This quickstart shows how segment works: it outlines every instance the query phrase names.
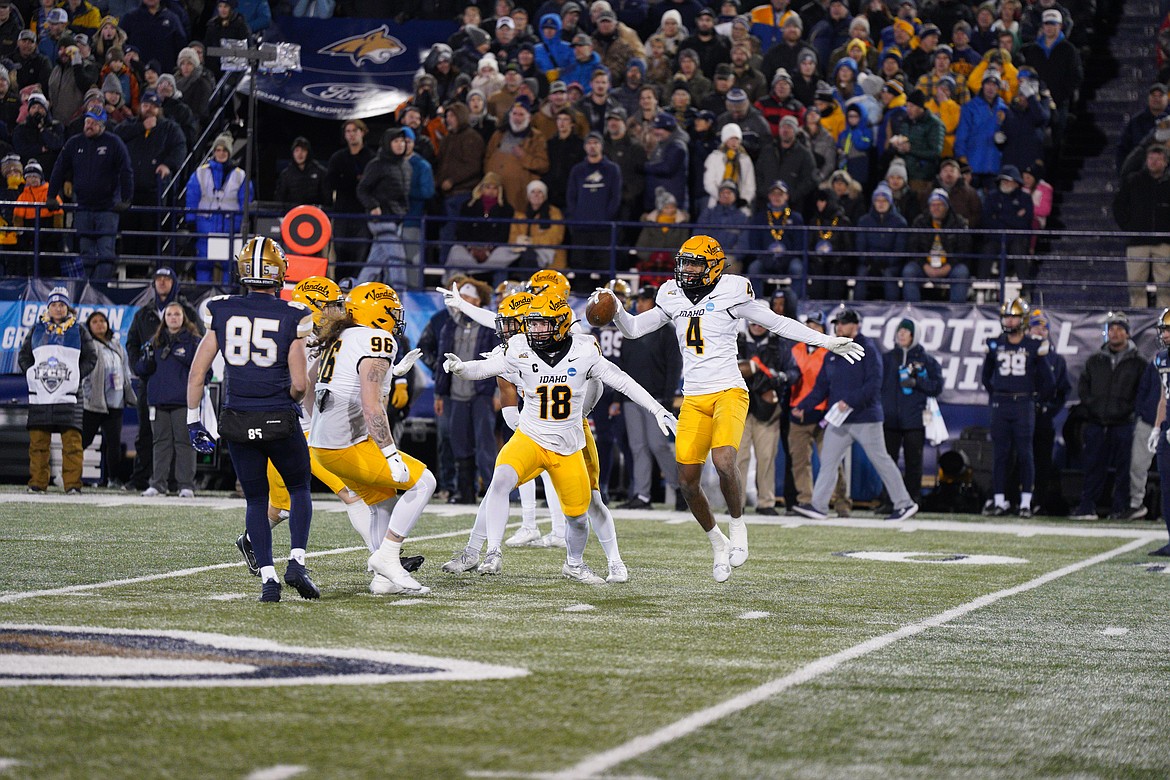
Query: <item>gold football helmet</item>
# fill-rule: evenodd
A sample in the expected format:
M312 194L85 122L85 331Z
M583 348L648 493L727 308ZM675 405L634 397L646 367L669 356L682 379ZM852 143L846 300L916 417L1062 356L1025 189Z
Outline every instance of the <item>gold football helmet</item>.
M568 336L573 320L573 312L564 297L543 293L533 297L524 316L524 329L529 345L534 349L547 351L553 349Z
M675 256L674 279L681 289L713 286L719 279L725 267L726 257L718 241L706 235L696 235L686 241ZM697 270L701 264L702 270Z
M275 241L267 237L255 236L246 243L237 256L236 262L241 285L252 287L269 287L278 288L282 287L287 267L287 259L281 246Z
M387 285L376 282L368 282L356 286L346 295L345 302L347 312L357 324L386 331L398 335L404 333L406 325L405 310L395 290Z
M622 279L615 279L606 284L606 288L613 292L618 298L623 307L628 303L632 293L632 289L628 282Z
M523 318L535 296L528 292L520 291L509 294L501 300L495 322L495 329L498 337L505 342L513 336L521 332L523 328Z
M308 307L312 313L314 324L319 326L322 310L329 304L339 302L343 297L337 284L326 277L320 276L311 276L298 283L294 288L291 294L291 300L302 304Z
M1027 301L1021 297L1017 297L1012 300L1004 302L1000 308L1000 314L1001 324L1005 333L1013 333L1023 331L1026 326L1026 322L1029 315L1029 305ZM1018 319L1017 325L1010 328L1004 325L1003 321L1009 317Z
M534 273L529 279L527 290L534 295L549 292L567 300L570 293L570 284L567 278L561 272L551 269L546 269Z
M1170 345L1170 308L1165 308L1160 314L1155 323L1156 330L1163 345Z
M520 281L510 279L501 282L497 285L494 291L497 298L502 301L505 298L517 292L525 292L526 284Z

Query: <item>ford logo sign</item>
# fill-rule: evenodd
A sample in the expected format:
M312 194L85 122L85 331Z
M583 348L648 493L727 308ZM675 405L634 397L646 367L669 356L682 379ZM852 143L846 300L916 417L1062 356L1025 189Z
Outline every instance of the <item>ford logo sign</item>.
M352 83L317 83L307 85L302 88L303 93L312 98L330 103L351 104L378 98L394 98L400 94L400 90L372 85Z

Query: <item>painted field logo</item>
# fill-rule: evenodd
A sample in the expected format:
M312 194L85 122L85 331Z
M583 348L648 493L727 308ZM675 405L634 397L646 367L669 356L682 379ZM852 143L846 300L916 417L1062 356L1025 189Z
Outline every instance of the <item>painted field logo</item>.
M929 564L987 565L992 564L1019 564L1028 563L1027 559L993 555L928 552L863 551L862 551L833 553L838 556L859 559L886 562Z
M355 66L360 67L366 60L377 65L384 65L392 58L406 51L405 46L397 39L389 34L389 26L383 25L378 28L336 41L318 50L318 53L331 56L348 57Z
M528 670L412 654L359 649L332 649L289 646L263 639L184 631L144 631L89 627L0 624L0 687L29 686L140 687L256 687L304 685L364 685L393 682L504 679L528 675Z

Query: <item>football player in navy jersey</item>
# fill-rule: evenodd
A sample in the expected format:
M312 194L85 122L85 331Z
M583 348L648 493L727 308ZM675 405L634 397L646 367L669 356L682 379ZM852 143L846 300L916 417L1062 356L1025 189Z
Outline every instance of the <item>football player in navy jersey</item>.
M282 247L267 237L252 237L238 254L236 263L245 294L212 298L201 305L201 317L207 330L196 353L187 392L188 424L192 445L201 452L212 452L215 443L199 418L204 378L217 352L223 353L225 397L219 426L246 498L246 525L263 582L260 602L279 602L282 588L273 563L271 531L267 515L269 492L266 466L270 459L289 489L291 550L284 580L304 598L317 598L321 595L304 565L312 512L309 451L299 424L299 403L307 389L306 338L314 328L310 309L302 304L279 299L287 264Z
M1018 297L1001 305L1000 314L1003 334L987 340L987 352L982 371L982 382L989 395L991 410L991 435L993 446L993 497L984 507L983 514L991 516L1007 515L1011 507L1006 498L1007 473L1011 451L1015 449L1019 467L1021 486L1019 516L1027 518L1032 516L1031 504L1035 477L1033 450L1036 399L1049 397L1054 381L1048 362L1043 359L1049 348L1049 342L1027 335L1024 324L1030 310L1027 301Z
M1148 447L1152 452L1156 452L1161 491L1162 515L1170 533L1170 430L1167 430L1167 401L1170 396L1170 307L1162 311L1156 323L1161 348L1153 360L1160 380L1161 390L1154 426L1149 436ZM1161 557L1170 557L1170 542L1149 554Z

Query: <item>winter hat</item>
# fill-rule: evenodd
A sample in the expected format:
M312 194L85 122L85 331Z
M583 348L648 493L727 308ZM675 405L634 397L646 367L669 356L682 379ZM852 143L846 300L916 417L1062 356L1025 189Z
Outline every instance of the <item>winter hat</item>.
M163 100L155 90L151 89L143 93L139 102L160 106Z
M92 108L85 112L84 117L87 118L93 119L99 122L106 122L108 118L106 111L100 107Z
M177 275L173 268L166 266L162 266L154 271L153 277L156 278L161 276L166 277L172 280L172 282L177 283L178 279Z
M878 197L883 197L889 202L891 206L894 205L894 199L892 191L888 184L881 182L875 189L871 198L871 203L875 202Z
M30 175L34 174L44 179L44 175L43 168L36 159L30 159L25 166L23 171L26 178Z
M901 177L904 181L908 179L908 169L903 159L899 157L895 157L891 162L887 170L886 176L897 175Z
M954 55L952 47L946 44L940 44L934 51L934 56L944 55L953 60Z
M791 85L793 84L793 80L791 76L785 68L779 68L773 76L771 83L773 89L779 81L786 81Z
M725 99L729 103L748 103L747 93L742 88L736 88L729 91Z
M1043 12L1042 17L1042 23L1051 23L1063 24L1063 18L1061 12L1056 9L1048 9Z
M905 88L902 82L895 79L891 79L884 82L883 89L896 96L899 96L905 94Z
M822 81L818 81L815 91L815 99L818 100L833 101L833 88L826 82Z
M474 48L490 43L491 37L487 32L476 26L466 26L468 40Z
M189 61L192 65L199 66L200 62L198 54L194 48L186 47L181 49L177 56L176 61L177 64L181 64L185 61Z
M303 136L297 136L291 144L290 151L300 148L304 149L306 153L311 155L312 148L308 139Z
M632 67L637 68L642 76L644 76L647 68L645 61L642 58L634 57L628 60L626 67L626 72Z
M772 183L768 191L769 193L774 190L778 190L787 193L789 192L789 187L787 183L782 180L778 179Z
M722 128L720 136L721 143L725 143L732 137L742 140L743 136L742 131L739 125L735 123L729 123Z
M62 286L57 286L52 289L48 297L47 303L50 304L58 302L63 303L67 306L72 307L71 297L68 289ZM30 162L31 165L36 163Z
M515 100L512 107L519 107L530 112L532 111L532 100L526 95L520 95Z
M497 59L493 54L490 53L479 59L476 69L478 73L486 68L494 73L499 74L499 65Z
M407 140L412 141L416 140L416 135L414 130L410 127L401 127L401 133Z
M902 56L900 51L896 46L892 46L884 50L881 59L883 61L887 59L894 59L900 66L902 62Z
M234 145L233 137L229 134L225 133L216 137L212 147L212 151L221 147L227 150L230 154Z
M107 92L116 93L121 96L123 95L123 91L120 79L111 71L102 82L101 90L103 93Z
M814 65L818 63L818 58L815 52L810 49L806 49L801 54L799 58L799 63L802 63L806 61L812 61Z
M681 28L682 24L682 18L680 12L674 9L670 9L664 13L661 18L663 25L669 20L676 22Z
M1023 185L1022 177L1016 165L1007 164L1002 167L998 175L997 179L1002 180L1010 180L1021 186Z
M653 128L660 129L673 130L677 127L677 123L675 119L671 114L664 112L659 112L655 117L653 121Z
M912 104L925 110L927 98L922 91L915 89L907 98L907 103Z
M858 66L856 61L850 57L843 57L837 64L834 70L834 76L842 67L850 69L855 76L858 71Z
M949 197L945 189L937 188L930 193L928 200L928 204L938 201L949 207Z
M726 189L731 189L738 197L739 190L738 186L735 181L729 179L721 182L718 187L719 190Z
M176 97L182 96L177 87L177 83L175 77L171 74L165 73L160 75L158 80L159 84L168 83L172 88L172 90Z
M799 129L799 121L793 116L789 114L785 116L780 120L779 125L781 127L788 125L792 126L795 129Z
M897 330L906 330L910 333L912 337L915 335L915 323L908 318L903 318L898 325Z
M677 206L677 200L674 195L669 192L665 188L660 186L655 189L655 206L657 210L661 210L667 206L673 204Z
M700 61L697 51L692 48L681 49L678 55L678 60L689 59L698 64Z
M1128 334L1130 331L1130 324L1127 316L1124 312L1118 311L1110 311L1106 317L1105 324L1106 328L1116 325L1122 327Z
M1045 312L1042 309L1038 308L1032 310L1029 316L1029 327L1043 326L1047 327L1049 323L1049 320Z
M33 92L27 99L27 103L30 107L34 104L39 104L47 111L49 108L49 101L43 93L37 92Z

